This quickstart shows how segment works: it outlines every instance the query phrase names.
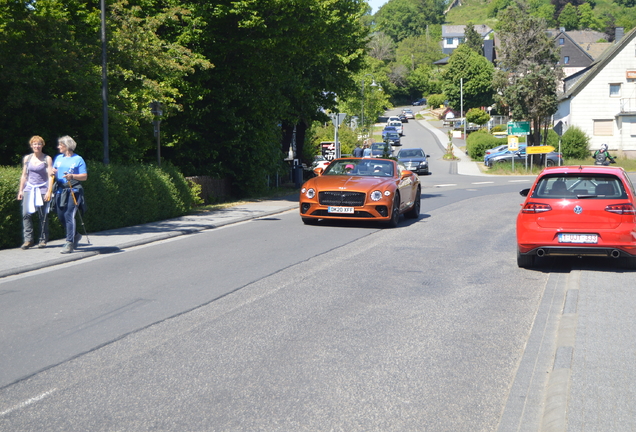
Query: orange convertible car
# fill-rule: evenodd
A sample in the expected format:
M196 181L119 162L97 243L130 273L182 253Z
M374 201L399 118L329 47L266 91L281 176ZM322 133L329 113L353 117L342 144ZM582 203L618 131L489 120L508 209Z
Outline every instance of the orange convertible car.
M404 167L401 163L389 159L371 158L343 158L334 160L323 172L320 167L315 170L317 176L309 180L302 186L300 197L300 214L304 224L312 224L321 219L372 220L385 222L392 227L397 226L400 215L404 213L407 218L419 218L421 188L418 176Z

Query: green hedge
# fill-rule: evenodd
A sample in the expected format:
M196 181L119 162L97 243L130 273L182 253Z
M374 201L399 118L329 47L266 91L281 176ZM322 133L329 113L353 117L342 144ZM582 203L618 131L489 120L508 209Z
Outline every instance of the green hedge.
M89 177L83 184L88 209L83 218L88 233L129 226L177 217L186 214L200 201L198 193L201 186L190 184L174 166L166 164L160 169L154 166L137 165L127 166L112 164L106 166L100 163L87 162ZM0 167L0 249L19 247L22 241L21 202L16 200L20 174L20 169L16 167ZM51 239L63 238L64 232L55 215L50 215L50 233Z
M477 132L470 133L467 138L467 150L470 157L474 160L483 160L486 150L496 147L503 144L507 144L507 140L505 139L495 137L486 131L475 131Z

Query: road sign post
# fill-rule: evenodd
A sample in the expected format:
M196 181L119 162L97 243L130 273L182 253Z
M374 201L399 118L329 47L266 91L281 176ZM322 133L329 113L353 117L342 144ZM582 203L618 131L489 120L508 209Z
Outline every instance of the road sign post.
M530 122L528 121L522 121L518 122L507 122L508 130L508 135L528 135L531 133Z
M340 144L338 134L339 127L344 121L347 115L346 113L331 113L330 116L334 125L334 140L336 149L335 154L336 159L341 157Z

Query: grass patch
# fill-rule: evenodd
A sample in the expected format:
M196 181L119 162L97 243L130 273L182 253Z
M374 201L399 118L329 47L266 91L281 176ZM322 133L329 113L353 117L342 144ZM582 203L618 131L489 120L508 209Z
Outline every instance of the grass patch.
M479 163L480 169L486 173L496 175L534 175L538 174L543 170L544 166L533 166L532 170L526 169L525 164L516 162L514 166L514 172L512 168L512 163L499 163L490 168L484 166L483 163ZM616 163L612 165L620 167L629 172L636 172L636 159L616 158ZM564 161L563 165L570 165L574 166L581 165L592 165L594 164L592 159L569 159Z

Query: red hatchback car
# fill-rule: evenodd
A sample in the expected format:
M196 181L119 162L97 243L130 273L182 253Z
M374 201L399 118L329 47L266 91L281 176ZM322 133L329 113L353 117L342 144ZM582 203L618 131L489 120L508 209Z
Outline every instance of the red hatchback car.
M563 166L546 168L539 175L531 188L522 190L520 194L527 197L517 218L517 259L519 267L528 268L533 267L536 256L593 256L622 258L626 267L636 268L636 207L634 186L622 168L599 166Z

